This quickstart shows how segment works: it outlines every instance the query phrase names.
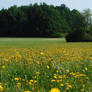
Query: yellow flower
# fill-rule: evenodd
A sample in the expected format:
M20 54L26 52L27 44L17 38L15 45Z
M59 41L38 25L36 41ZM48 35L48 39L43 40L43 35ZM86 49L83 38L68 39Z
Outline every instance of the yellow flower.
M47 65L47 67L46 65L47 69L51 68Z
M30 80L29 82L30 86L34 81L35 80Z
M66 71L67 72L69 72L68 68Z
M16 81L18 81L20 79L17 77L13 79Z
M55 82L57 80L53 80L52 78L51 82Z
M26 91L24 92L32 92L28 90Z
M88 69L86 66L85 68L86 72Z
M63 85L65 84L60 84L61 87L65 86Z
M41 52L40 51L40 55L43 55L45 53Z
M18 81L17 86L21 86L21 83L19 82Z
M1 84L0 86L0 92L4 91L3 90L3 88Z
M29 61L30 61L34 60L31 58L26 59Z
M80 74L80 76L87 76L84 74Z
M41 74L39 73L41 72L36 72L37 75Z
M69 87L67 87L66 90L69 90Z
M69 88L72 88L72 85L68 85Z
M57 79L57 75L55 74L54 73L54 78Z
M81 89L81 92L84 92L84 89Z
M34 80L34 83L37 83L37 80Z
M65 85L68 85L70 83L65 83Z
M49 91L52 92L59 92L61 91L57 88L53 88Z
M90 60L92 60L92 57L89 57Z
M4 64L2 67L3 69L7 67L5 66Z
M64 77L60 76L58 77L61 79Z

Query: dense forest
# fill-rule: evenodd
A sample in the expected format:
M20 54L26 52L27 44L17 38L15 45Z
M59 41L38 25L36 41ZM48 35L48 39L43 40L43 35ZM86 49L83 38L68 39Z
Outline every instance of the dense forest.
M92 41L92 25L91 14L91 10L87 9L82 12L79 12L79 11L75 9L71 10L65 5L63 4L60 6L58 6L48 5L44 3L39 5L37 3L33 5L31 4L28 6L24 6L18 7L15 5L7 9L4 9L0 10L0 37L66 37L66 39L68 42L77 41Z

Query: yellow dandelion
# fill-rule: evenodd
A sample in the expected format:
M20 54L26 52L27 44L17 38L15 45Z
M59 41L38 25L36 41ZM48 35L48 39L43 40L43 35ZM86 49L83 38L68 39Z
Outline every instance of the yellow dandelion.
M1 84L0 86L0 92L4 91L3 90L3 88Z
M61 87L65 86L63 85L65 84L60 84Z
M52 78L51 82L55 82L57 80L53 80Z
M86 66L85 68L86 72L88 69Z
M17 77L13 79L16 81L18 81L20 79Z
M43 55L45 53L41 52L40 51L40 55Z
M53 88L49 91L52 92L59 92L61 91L57 88Z
M66 72L68 73L69 71L67 68Z
M66 90L69 90L69 87L66 87Z
M69 88L72 88L72 85L68 85Z
M80 76L87 76L84 74L80 74Z
M55 73L53 77L56 79L57 79L57 75Z
M21 83L19 82L18 81L17 86L21 86Z
M46 65L47 69L51 68L47 65L47 67Z
M26 91L24 92L32 92L28 90Z
M41 72L36 72L37 75L41 74L39 73Z
M7 67L5 66L4 64L2 67L3 69Z
M58 77L61 79L64 77L60 76Z

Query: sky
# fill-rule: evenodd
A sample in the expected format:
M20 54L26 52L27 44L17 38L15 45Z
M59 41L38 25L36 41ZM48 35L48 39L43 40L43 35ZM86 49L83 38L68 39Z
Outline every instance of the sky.
M40 3L39 4L44 2L50 5L52 4L53 5L58 6L62 4L64 4L72 10L73 9L79 9L77 10L81 11L88 8L92 10L92 0L0 0L0 9L5 8L9 8L11 6L15 5L19 6L32 4L36 3Z

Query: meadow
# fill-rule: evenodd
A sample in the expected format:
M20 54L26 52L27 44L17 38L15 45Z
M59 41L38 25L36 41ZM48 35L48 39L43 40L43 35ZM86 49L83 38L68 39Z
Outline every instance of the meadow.
M92 44L91 42L87 42L81 43L82 42L76 43L67 43L64 38L60 39L62 38L0 38L0 92L92 92Z

